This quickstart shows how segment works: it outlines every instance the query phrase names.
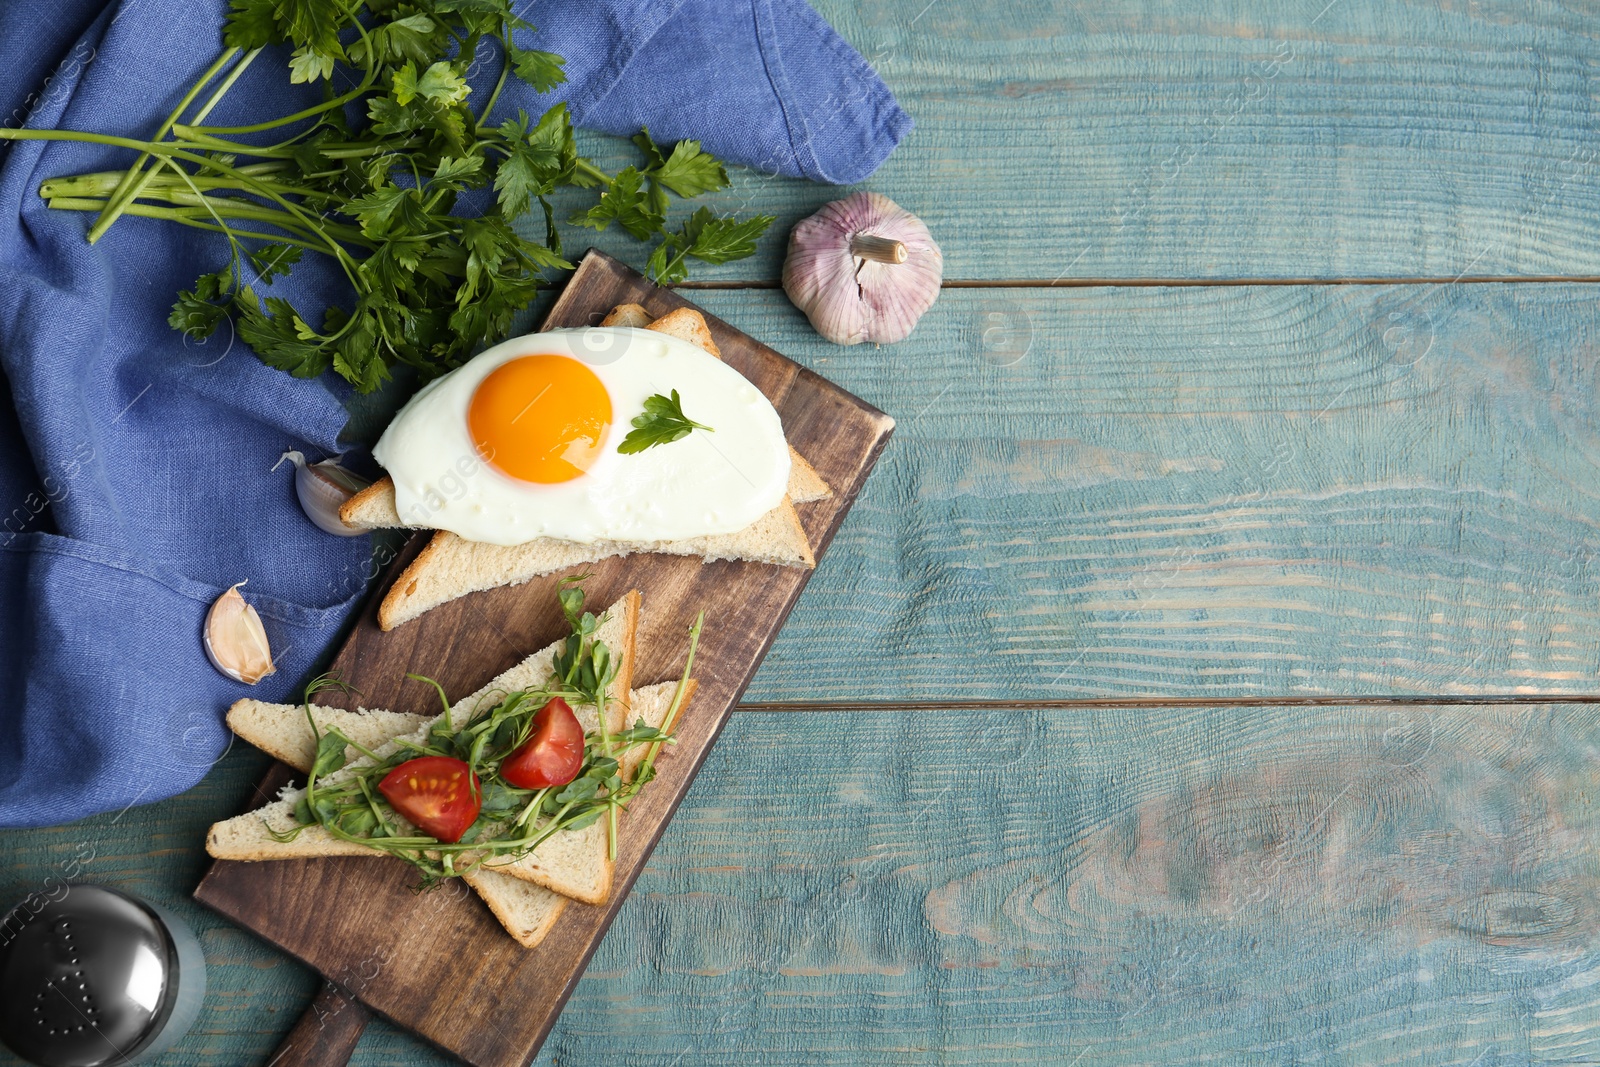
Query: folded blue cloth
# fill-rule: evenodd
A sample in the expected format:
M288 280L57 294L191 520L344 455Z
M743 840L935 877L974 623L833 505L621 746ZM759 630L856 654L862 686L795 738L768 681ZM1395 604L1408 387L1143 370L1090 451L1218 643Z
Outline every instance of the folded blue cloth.
M221 238L155 220L124 218L94 247L85 242L89 215L47 210L36 191L46 177L127 166L131 152L69 142L17 142L0 156L0 361L14 404L0 407L0 826L47 825L167 797L196 783L230 743L221 712L238 697L289 700L345 622L369 581L369 539L332 537L314 528L298 508L288 467L269 472L286 448L320 457L336 453L346 418L340 382L296 380L264 366L224 328L203 345L184 341L165 321L175 293L226 260ZM566 56L569 82L545 99L513 83L499 107L508 114L566 99L578 124L621 134L647 124L660 141L694 136L719 156L771 172L842 183L865 178L911 125L872 70L801 0L619 0L577 5L552 0L521 12L541 28L531 44ZM215 0L132 0L108 7L91 0L54 0L47 8L12 4L0 18L0 123L148 135L218 52L223 5ZM279 671L254 688L233 683L211 669L199 643L204 612L223 589L242 580L271 637ZM287 87L279 56L259 60L210 120L221 125L296 110L301 94ZM333 269L307 260L286 284L296 302L344 299Z

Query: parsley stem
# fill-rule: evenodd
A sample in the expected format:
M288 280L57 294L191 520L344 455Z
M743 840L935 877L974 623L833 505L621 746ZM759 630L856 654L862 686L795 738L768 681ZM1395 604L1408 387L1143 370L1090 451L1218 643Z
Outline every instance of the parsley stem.
M180 125L174 128L174 132L181 140L176 143L200 150L221 152L238 155L286 159L292 158L293 151L281 145L251 145L232 141L199 132L188 126Z
M128 204L138 199L156 176L159 168L153 168L142 173L135 184L128 186L126 179L150 157L148 153L141 156L108 201L107 208L95 225L103 233L123 212ZM258 48L247 53L201 107L194 118L198 121L204 119L226 94L262 50ZM97 238L92 228L89 239L92 244ZM163 136L158 133L157 140Z
M480 130L485 129L489 118L505 84L511 68L509 33L501 38L505 59L495 86L477 120L477 125Z
M582 173L594 179L600 183L608 185L614 180L612 176L597 167L585 158L581 156L577 158L575 168L577 172Z
M308 240L315 240L319 235L308 230L295 217L276 209L263 206L253 201L230 197L208 197L174 192L165 200L177 206L170 207L141 203L132 204L124 209L126 213L146 217L166 219L208 217L214 213L227 217L277 225ZM376 246L355 227L326 222L319 225L320 233L334 236L345 242L367 248ZM105 201L99 198L51 196L48 206L58 209L81 211L102 209ZM315 250L326 251L319 243Z
M257 206L256 201L227 196L206 197L203 191L250 190L271 190L286 196L299 196L314 200L314 194L293 184L267 178L246 183L227 177L188 176L175 180L154 178L149 187L139 194L137 200L158 201L200 207L207 202L237 203ZM47 200L63 197L105 197L108 191L103 183L82 183L70 180L44 182L40 188L40 195ZM359 232L353 227L339 227L353 233Z
M204 150L219 151L234 155L289 160L294 158L295 152L289 145L293 144L294 138L272 145L261 146L229 140L180 124L174 127L174 133L183 138L183 142ZM317 147L315 151L329 159L348 159L390 153L398 154L414 147L413 142L360 141L343 143L337 146Z
M202 122L230 90L261 52L262 48L256 48L246 53L240 61L196 113L191 122Z
M370 91L375 81L370 73L356 89L323 103L277 119L241 126L208 126L191 123L182 127L185 136L192 133L209 134L243 134L261 132L282 127L346 105Z
M171 150L168 154L179 158L190 159L206 164L221 173L234 175L239 178L246 188L278 203L291 215L295 216L313 234L320 238L326 246L325 250L332 254L358 293L365 290L358 278L356 263L346 250L326 233L324 221L310 217L297 205L286 199L267 185L248 175L243 175L235 168L214 159L178 150Z
M294 237L235 228L204 221L209 214L200 209L198 218L195 209L162 208L141 204L131 204L123 210L126 215L160 219L208 231L287 244L326 254L325 243L310 237ZM101 211L106 201L99 199L56 198L47 204L51 209L78 211ZM262 220L280 226L284 224L275 220Z
M139 180L140 171L153 153L147 151L141 154L127 170L123 181L108 200L105 210L88 231L87 241L94 244L115 221L123 204ZM153 139L158 141L165 136L203 89L240 50L236 47L228 47L206 70L179 102L173 111L156 132Z
M48 179L41 184L38 191L40 196L47 199L58 196L83 196L88 195L106 197L115 189L126 172L121 171L92 172L74 176ZM272 161L238 167L241 172L259 176L286 170L286 162ZM225 179L196 176L194 181L203 188L223 188L234 187ZM174 186L172 179L153 176L151 182L152 187L163 188Z
M68 141L134 149L155 156L169 155L214 168L217 164L215 159L182 150L182 142L156 142L70 129L36 130L9 128L0 128L0 140ZM249 146L239 145L240 153L268 158L291 159L294 153L286 151L249 150Z

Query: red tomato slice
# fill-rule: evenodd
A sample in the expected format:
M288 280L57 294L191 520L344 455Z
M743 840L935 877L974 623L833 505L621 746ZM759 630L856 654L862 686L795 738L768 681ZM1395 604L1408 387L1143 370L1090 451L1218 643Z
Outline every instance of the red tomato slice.
M583 765L585 741L583 728L567 703L559 697L551 699L534 717L529 738L500 763L500 774L505 781L518 788L535 789L564 785L576 778Z
M379 790L397 812L427 834L442 842L456 843L478 816L481 806L481 791L477 777L464 761L440 756L429 756L407 761L394 768L379 784Z

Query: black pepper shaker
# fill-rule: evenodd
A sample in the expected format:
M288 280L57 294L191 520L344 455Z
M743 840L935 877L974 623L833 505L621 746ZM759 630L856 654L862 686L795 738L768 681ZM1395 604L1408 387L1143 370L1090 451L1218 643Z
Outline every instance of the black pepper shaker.
M200 946L186 924L164 909L115 890L88 884L65 884L48 894L34 893L11 909L0 923L0 1041L20 1057L41 1067L119 1067L152 1061L188 1032L198 1013L205 990L205 966Z

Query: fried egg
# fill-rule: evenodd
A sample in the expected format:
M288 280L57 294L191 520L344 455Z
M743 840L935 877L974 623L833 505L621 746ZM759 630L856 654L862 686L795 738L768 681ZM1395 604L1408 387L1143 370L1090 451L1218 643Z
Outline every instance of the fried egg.
M779 416L768 399L738 372L691 343L656 332L630 328L552 330L505 341L423 388L397 415L374 448L374 456L394 480L396 509L406 524L448 530L470 540L510 546L546 536L573 542L673 540L743 530L780 503L786 491L791 461ZM685 418L705 426L680 439L627 454L617 450L652 395L669 397L676 389Z

